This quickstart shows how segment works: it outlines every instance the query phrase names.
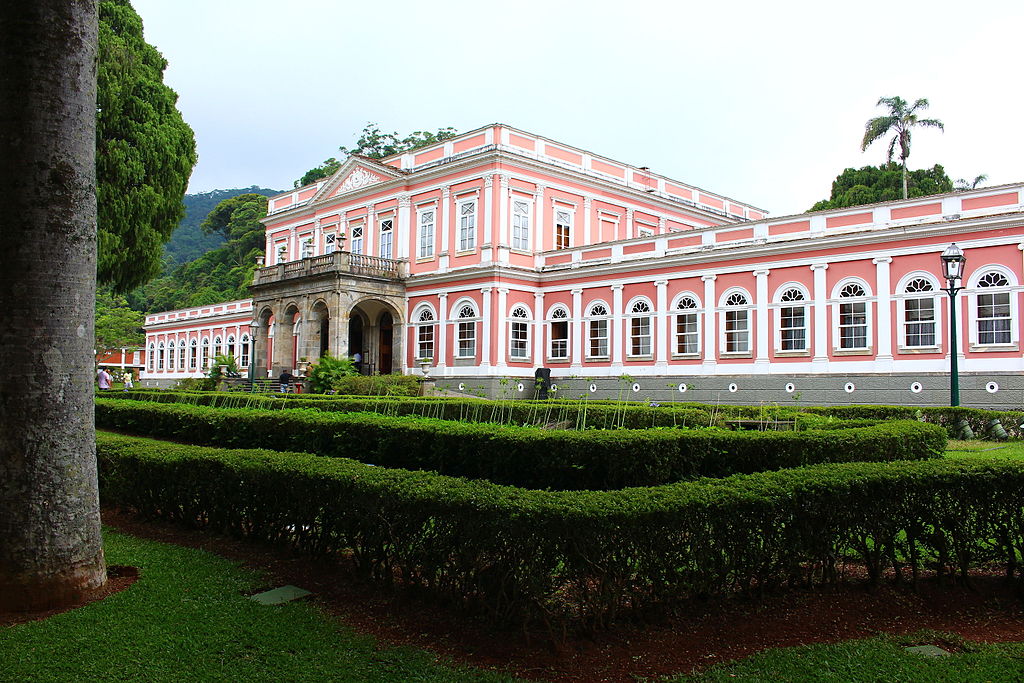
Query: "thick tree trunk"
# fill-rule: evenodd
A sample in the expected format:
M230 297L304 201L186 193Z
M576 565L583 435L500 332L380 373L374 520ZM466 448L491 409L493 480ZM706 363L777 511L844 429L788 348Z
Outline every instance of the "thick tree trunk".
M93 418L93 361L96 246L95 159L97 0L34 0L0 3L0 179L5 205L0 224L5 246L0 252L0 297L3 318L0 327L0 356L4 364L0 378L0 610L29 610L64 605L105 583L106 575L101 542Z

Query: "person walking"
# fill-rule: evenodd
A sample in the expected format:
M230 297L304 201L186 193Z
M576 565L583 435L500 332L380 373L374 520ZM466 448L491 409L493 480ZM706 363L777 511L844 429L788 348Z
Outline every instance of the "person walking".
M97 374L97 385L100 390L110 390L112 378L111 376L104 367L100 367Z
M126 392L134 388L133 379L133 375L130 370L125 372L123 380L123 390Z
M286 368L279 377L280 386L279 393L291 393L291 387L294 377Z

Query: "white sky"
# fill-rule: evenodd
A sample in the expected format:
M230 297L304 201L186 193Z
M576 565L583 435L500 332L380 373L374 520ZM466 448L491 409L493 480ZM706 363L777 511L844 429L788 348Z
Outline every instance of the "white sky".
M874 106L880 96L927 97L932 105L923 115L943 120L946 133L924 128L914 134L910 168L942 163L953 180L987 173L990 185L1024 180L1020 42L1024 2L1012 0L906 2L744 1L562 0L500 2L407 0L270 2L263 0L134 0L148 39L170 61L164 80L179 93L179 108L196 133L199 157L189 192L256 185L286 190L308 169L353 143L367 121L400 134L452 125L462 132L498 121L759 206L777 216L802 212L830 193L831 182L844 167L882 163L888 146L881 141L864 153L858 149L866 120L885 112Z

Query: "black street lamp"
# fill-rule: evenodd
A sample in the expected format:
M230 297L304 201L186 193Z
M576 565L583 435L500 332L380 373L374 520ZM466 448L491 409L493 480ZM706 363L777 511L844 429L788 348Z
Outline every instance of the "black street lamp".
M958 347L957 340L958 336L955 295L964 288L960 285L966 262L963 251L953 242L941 255L943 274L948 286L944 290L949 296L950 326L950 403L952 407L960 406L958 368Z
M258 320L254 319L249 322L250 334L250 346L248 376L250 387L251 388L253 384L255 376L256 356L256 335L260 325Z

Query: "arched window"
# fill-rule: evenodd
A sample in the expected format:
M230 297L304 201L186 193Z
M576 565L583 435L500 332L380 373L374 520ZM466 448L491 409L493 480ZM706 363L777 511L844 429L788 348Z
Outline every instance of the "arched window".
M215 357L223 352L223 344L221 336L217 336L213 341L212 349L212 353L211 360Z
M844 350L868 348L868 329L867 306L866 300L841 302L839 306L839 348ZM867 292L859 283L848 283L841 289L839 295L839 299L863 299L867 297Z
M433 359L434 355L435 320L433 312L429 309L425 308L419 312L417 320L417 359L421 360L426 359Z
M165 346L164 342L160 342L158 349L158 356L157 367L158 371L163 371L165 366Z
M799 288L789 288L782 293L779 299L782 304L779 308L779 336L778 347L780 351L804 351L808 349L806 296Z
M609 357L609 311L604 303L593 303L588 311L588 358L605 359Z
M186 343L184 339L181 339L178 344L178 348L177 367L179 371L184 371L185 367Z
M642 299L632 304L629 310L629 356L648 356L652 354L651 304L647 301Z
M905 296L902 303L903 323L903 342L907 348L936 347L936 303L935 288L932 282L923 277L910 280L903 289Z
M250 339L249 335L243 335L240 342L240 347L241 354L240 367L247 368L250 363Z
M147 367L149 372L153 372L154 370L156 358L156 348L154 343L150 343L148 347L147 360Z
M190 343L189 365L189 369L193 371L197 369L197 354L198 350L197 343L196 339L193 338Z
M226 350L225 354L233 359L237 358L235 351L235 337L231 334L227 339L227 343Z
M529 315L523 306L518 306L513 309L509 323L509 355L512 360L522 361L529 359Z
M560 307L553 310L551 314L551 319L549 327L549 338L550 342L549 355L551 359L564 360L569 358L569 326L568 313L566 309Z
M749 300L745 294L740 292L733 292L726 299L724 303L725 309L725 353L749 353L751 348L750 343L749 308Z
M675 327L675 353L679 355L690 355L699 353L699 333L698 304L693 296L683 296L676 302Z
M201 362L200 367L203 371L209 367L210 353L210 340L208 337L204 337L202 341L201 350Z
M976 297L976 320L977 342L980 345L1012 344L1012 318L1011 299L1009 289L1010 283L1006 276L996 270L985 273L978 279L977 286L979 291Z
M457 316L458 320L457 327L457 344L458 358L474 358L476 354L476 314L474 309L471 305L467 304L460 307Z

